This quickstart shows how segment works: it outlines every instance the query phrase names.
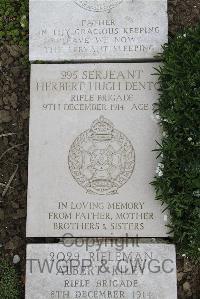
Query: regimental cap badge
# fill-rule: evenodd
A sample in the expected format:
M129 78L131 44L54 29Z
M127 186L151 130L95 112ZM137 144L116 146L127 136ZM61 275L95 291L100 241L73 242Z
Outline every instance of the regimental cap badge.
M101 115L97 120L93 121L89 129L81 133L74 141L70 148L68 159L68 163L71 174L78 184L82 186L88 193L101 195L116 194L119 188L125 184L130 178L133 172L135 164L135 152L132 144L128 138L121 132L115 129L113 123L108 119Z
M75 3L80 7L86 10L96 12L110 11L112 9L116 7L124 1L122 0L74 0Z

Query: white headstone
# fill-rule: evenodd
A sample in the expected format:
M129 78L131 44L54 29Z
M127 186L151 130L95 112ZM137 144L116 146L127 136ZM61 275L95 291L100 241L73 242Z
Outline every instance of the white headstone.
M156 141L159 137L159 128L156 118L153 113L153 104L157 99L159 86L155 72L154 67L159 67L159 63L140 63L138 64L114 64L32 65L31 80L30 142L29 153L29 174L27 236L32 237L61 237L65 234L71 234L75 237L98 237L123 236L162 237L167 236L167 212L162 213L163 207L155 198L154 188L150 184L156 174L157 164L156 157L157 153L151 151L157 147Z
M79 298L84 299L109 299L113 298L118 299L177 299L176 272L176 266L175 249L173 245L159 244L137 244L126 243L125 239L121 240L95 240L86 239L84 243L83 240L71 240L65 246L62 244L34 244L28 245L27 250L26 285L26 299L75 299Z
M30 0L30 60L59 61L68 60L72 61L77 60L108 60L131 59L141 59L152 58L162 51L161 45L167 42L168 34L167 0L65 0Z

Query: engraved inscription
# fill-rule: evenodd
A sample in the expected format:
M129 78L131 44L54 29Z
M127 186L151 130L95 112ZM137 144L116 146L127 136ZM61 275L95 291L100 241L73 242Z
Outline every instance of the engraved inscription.
M168 23L167 20L167 0L158 1L152 0L79 0L46 1L32 0L30 3L30 60L34 61L36 60L59 61L70 60L74 61L107 60L137 59L154 58L157 54L162 52L162 45L167 42Z

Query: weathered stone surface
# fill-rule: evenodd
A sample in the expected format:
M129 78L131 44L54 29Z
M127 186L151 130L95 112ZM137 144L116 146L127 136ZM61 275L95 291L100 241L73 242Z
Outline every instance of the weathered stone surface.
M159 67L158 63L141 63L137 64L106 64L105 70L105 64L55 65L32 65L30 135L27 237L61 237L66 234L71 234L76 237L87 236L101 237L124 236L163 237L167 236L167 213L162 214L162 208L159 201L154 200L155 196L154 189L150 184L156 173L157 164L156 153L151 151L157 147L155 140L159 140L159 128L153 113L153 103L157 100L159 87L156 76L151 74L155 72L153 67Z
M124 239L112 240L105 239L97 240L91 239L81 240L70 239L65 245L61 244L36 244L28 245L27 250L26 285L26 299L58 299L62 298L74 299L78 298L93 299L108 299L112 298L131 299L135 298L168 299L177 299L175 249L173 245L159 244L133 244Z
M18 264L19 263L21 259L20 259L19 255L14 255L13 260L13 264Z
M168 30L167 5L167 0L113 0L109 1L105 0L98 1L90 0L66 0L60 1L44 0L40 1L36 0L30 0L30 60L47 60L52 61L75 60L108 60L131 59L139 59L152 58L162 51L161 45L167 42Z

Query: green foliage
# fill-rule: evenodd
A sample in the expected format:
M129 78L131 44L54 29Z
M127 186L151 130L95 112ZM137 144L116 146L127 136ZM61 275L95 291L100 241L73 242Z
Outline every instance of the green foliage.
M163 130L163 137L158 149L158 155L161 162L158 164L157 175L153 183L155 187L157 195L157 199L162 201L169 209L171 215L170 220L170 226L169 230L174 232L174 240L177 244L178 252L196 260L200 260L200 178L199 174L200 166L200 70L200 26L194 29L188 29L184 34L178 35L169 44L164 46L164 53L161 55L164 63L162 67L157 70L158 72L161 86L160 97L157 105L155 105L155 112Z
M2 259L1 261L0 259L0 298L3 299L16 299L20 298L19 278L13 266L10 265L6 260Z
M9 41L10 43L14 43L22 46L28 44L28 0L22 0L18 1L14 0L0 0L0 40L3 41Z

